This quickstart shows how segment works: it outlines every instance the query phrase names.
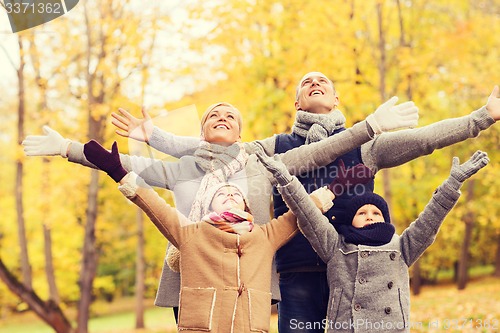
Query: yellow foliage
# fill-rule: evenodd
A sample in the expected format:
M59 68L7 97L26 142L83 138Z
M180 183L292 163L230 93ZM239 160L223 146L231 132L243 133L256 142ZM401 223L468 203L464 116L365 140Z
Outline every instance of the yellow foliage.
M365 118L385 99L395 94L402 101L411 99L420 107L421 126L452 117L464 116L484 104L494 84L500 84L500 21L496 0L484 8L486 2L454 1L400 1L401 13L395 1L265 0L226 0L211 2L199 0L184 8L188 16L175 32L170 18L161 18L162 11L143 15L119 1L89 1L89 36L86 29L82 6L76 8L63 20L55 20L49 24L57 33L33 35L40 59L40 68L29 67L25 72L27 97L26 134L41 134L41 126L48 123L66 137L80 141L88 140L88 119L102 120L105 146L117 139L122 152L134 152L134 144L116 136L109 120L109 114L121 106L140 117L140 107L153 91L168 95L171 87L185 84L188 95L177 101L153 105L150 112L159 127L180 135L199 136L199 116L207 106L218 101L230 102L240 109L244 118L243 140L248 141L290 131L295 118L295 88L302 75L310 71L322 71L333 80L341 100L340 109L346 115L348 126ZM0 227L0 254L15 271L19 267L13 178L15 161L22 160L25 165L23 193L30 251L36 286L45 296L42 224L52 231L57 282L64 300L78 299L78 279L87 206L89 170L55 156L45 165L40 158L25 158L20 147L15 144L17 99L14 93L2 97L0 112L0 209L5 221ZM463 235L462 217L471 210L476 214L475 237L483 241L472 244L472 261L479 261L487 248L493 254L495 245L489 234L498 235L500 206L497 202L500 182L497 175L500 132L495 125L478 138L439 151L390 171L390 189L393 195L392 211L399 232L417 217L429 199L433 191L448 174L452 156L459 156L463 162L477 148L489 151L492 164L476 176L474 199L466 203L463 198L445 222L435 244L424 256L423 266L429 269L449 265L456 258ZM102 258L98 280L106 287L120 289L126 278L111 278L113 270L133 271L136 237L136 209L122 198L113 182L101 174L97 230L97 244ZM154 292L163 260L166 241L149 221L145 220L148 284ZM376 182L376 192L385 193L380 174ZM142 153L164 159L164 155L149 151ZM207 28L205 34L198 31L202 22ZM172 204L173 198L162 190L162 194ZM90 53L87 59L87 37L90 42ZM37 83L34 71L42 73ZM380 23L376 7L381 8Z

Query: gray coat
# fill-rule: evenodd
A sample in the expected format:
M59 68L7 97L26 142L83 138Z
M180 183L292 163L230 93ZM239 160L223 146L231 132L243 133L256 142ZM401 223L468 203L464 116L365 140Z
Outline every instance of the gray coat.
M346 243L343 236L338 234L335 229L310 200L305 190L291 186L281 187L280 191L289 208L297 217L299 228L323 261L327 264L327 274L330 290L330 294L326 326L328 332L410 332L409 325L410 299L408 269L434 241L440 226L448 212L453 208L460 195L460 191L447 179L435 192L432 198L418 218L400 235L394 235L390 243L380 246L368 246Z
M120 154L121 161L126 171L134 171L143 178L148 185L165 188L174 192L176 207L184 216L188 215L201 181L205 173L202 169L198 167L193 156L184 156L177 162L170 162L149 158ZM310 170L330 163L340 156L370 140L370 129L364 120L346 131L316 143L300 147L295 150L282 154L282 160L288 168L292 174L306 170ZM268 178L267 172L255 155L250 155L245 168L232 176L229 181L236 183L244 191L256 224L263 224L270 221L272 185ZM180 275L170 270L165 261L155 303L159 306L171 307L179 305ZM87 161L83 153L83 144L76 142L72 142L68 156L69 161L95 168L93 164ZM273 269L271 290L273 294L273 299L280 301L277 272Z

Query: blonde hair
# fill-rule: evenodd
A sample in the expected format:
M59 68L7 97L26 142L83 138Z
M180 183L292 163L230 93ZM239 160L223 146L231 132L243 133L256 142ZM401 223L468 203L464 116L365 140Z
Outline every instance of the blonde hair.
M202 116L201 121L201 131L203 131L203 127L208 118L209 113L219 106L226 106L232 109L236 115L239 127L239 132L241 135L242 127L242 116L239 110L235 107L229 103L225 102L221 102L210 105L207 109L206 109Z

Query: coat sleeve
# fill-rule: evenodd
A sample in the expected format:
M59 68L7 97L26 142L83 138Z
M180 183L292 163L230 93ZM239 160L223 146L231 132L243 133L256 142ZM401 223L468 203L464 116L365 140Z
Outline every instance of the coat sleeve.
M155 125L153 131L148 143L151 147L159 151L174 157L178 158L189 155L194 155L194 153L199 146L200 141L200 137L179 136L162 130Z
M461 193L457 186L452 185L453 183L449 177L437 188L429 202L415 221L411 223L409 227L404 230L400 238L400 247L402 255L408 267L412 265L434 241L441 225L446 216L451 210L459 199Z
M395 167L406 163L418 157L430 154L435 150L478 136L480 132L490 127L495 121L489 114L485 107L473 112L467 116L447 119L419 128L395 131L396 132L383 133L374 139L361 146L361 154L363 163L373 171L376 172L381 169Z
M187 235L183 235L188 229L182 227L183 225L190 224L189 220L181 213L166 203L151 187L144 183L142 179L133 172L130 172L125 183L119 186L119 190L130 200L144 211L160 232L175 246L179 248L181 241Z
M305 172L330 164L339 157L345 154L367 142L372 138L371 128L367 125L366 120L356 124L352 127L346 130L315 143L301 146L288 151L280 155L282 161L287 167L289 171L292 175L299 175Z
M260 140L253 141L249 143L244 143L244 146L247 152L249 153L253 152L253 147L251 146L255 143L258 143L264 150L267 155L271 156L275 154L276 136L276 135Z
M275 249L276 251L290 240L296 235L298 231L297 224L297 220L294 214L290 212L287 212L279 217L271 220L271 222L264 225L265 231L271 244L275 244Z
M298 227L310 243L313 248L319 256L324 262L328 262L333 255L333 249L338 240L338 234L334 228L313 202L296 177L286 186L279 186L278 188L283 198L290 210L297 218Z
M124 154L120 154L120 160L125 170L134 172L141 176L148 185L168 189L172 189L178 179L181 169L180 162L167 162L157 159L149 158L138 156L131 156ZM96 169L99 169L87 160L83 152L84 145L78 142L72 141L68 155L68 161Z

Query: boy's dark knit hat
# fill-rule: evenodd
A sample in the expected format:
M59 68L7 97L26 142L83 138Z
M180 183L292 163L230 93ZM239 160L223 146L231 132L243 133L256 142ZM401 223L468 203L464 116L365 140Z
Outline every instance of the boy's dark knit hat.
M367 204L375 205L381 211L383 216L386 223L391 223L390 215L388 206L386 201L379 195L375 193L371 192L366 192L365 194L356 196L351 199L347 204L345 223L347 224L351 224L354 217L359 208Z

